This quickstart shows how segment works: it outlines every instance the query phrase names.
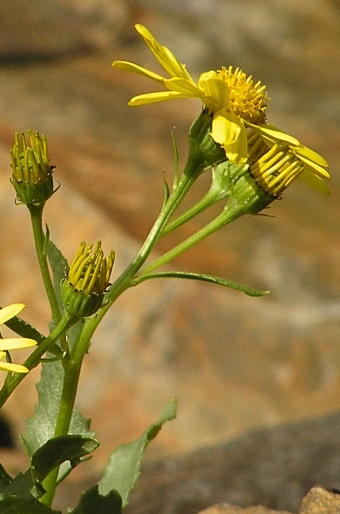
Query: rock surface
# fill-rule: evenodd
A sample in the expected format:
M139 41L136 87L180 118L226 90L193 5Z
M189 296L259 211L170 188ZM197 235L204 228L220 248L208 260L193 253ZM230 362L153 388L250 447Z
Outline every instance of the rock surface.
M175 268L218 274L260 288L271 289L271 296L257 300L208 285L179 282L148 283L122 297L100 328L85 365L77 408L92 419L102 445L92 462L94 472L106 461L108 450L139 435L160 413L172 396L179 397L179 420L168 425L150 449L149 456L181 452L230 439L254 427L315 416L339 409L340 258L338 144L340 133L339 67L339 5L330 1L298 2L277 0L273 2L225 1L163 1L109 2L104 0L39 2L16 1L16 13L26 13L13 19L10 0L1 3L0 136L2 240L0 269L2 305L18 300L27 303L26 318L44 332L49 318L40 281L35 280L36 264L25 207L16 207L9 180L8 152L16 130L37 129L48 136L55 177L63 186L47 205L46 218L52 238L70 260L82 239L91 242L101 238L106 251L113 247L117 253L116 277L135 254L162 204L162 171L170 180L173 167L170 132L175 124L181 163L185 161L187 129L201 108L198 102L166 103L132 110L126 106L131 96L150 89L152 84L109 67L114 58L133 60L157 70L156 64L132 29L134 22L144 23L186 63L193 74L226 64L239 65L267 84L271 100L269 119L324 155L329 160L332 173L331 198L325 198L298 182L267 212L273 217L249 217L235 222L174 263ZM24 430L23 417L33 414L35 372L4 409L16 432ZM198 199L207 184L203 180L192 195ZM192 229L182 229L177 237L184 238ZM170 238L159 251L176 242Z
M199 514L276 514L291 514L287 511L274 511L265 507L261 506L249 507L244 509L239 507L226 504L219 504L208 508L200 512Z

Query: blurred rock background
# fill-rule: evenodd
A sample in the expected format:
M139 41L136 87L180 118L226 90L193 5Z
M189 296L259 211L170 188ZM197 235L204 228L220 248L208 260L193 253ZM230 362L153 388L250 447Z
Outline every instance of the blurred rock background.
M162 172L170 179L173 166L170 133L174 126L182 164L185 160L187 128L200 111L200 102L183 100L132 109L126 105L131 96L152 90L151 82L110 68L112 60L132 60L157 71L157 65L133 27L136 22L145 24L163 44L169 46L194 76L223 65L239 66L266 84L271 98L269 120L328 158L332 175L331 197L323 197L298 180L269 211L270 216L247 217L233 223L176 261L176 268L211 273L272 292L268 297L257 299L210 285L169 281L148 283L126 293L117 303L96 335L84 368L77 407L90 418L102 444L90 466L97 470L117 444L131 440L157 418L173 395L179 398L179 418L166 427L147 452L149 457L185 451L232 438L256 426L268 426L338 410L340 405L340 229L339 225L340 57L340 4L335 0L257 0L186 0L2 0L0 4L0 110L1 304L24 301L26 319L45 332L49 314L37 270L26 208L14 205L14 195L9 180L9 153L15 131L38 130L48 137L52 164L57 166L54 177L62 183L60 191L47 203L46 218L53 240L71 260L81 241L94 242L101 238L105 250L116 249L115 277L120 273L137 251L162 205ZM24 430L24 417L33 414L37 369L2 410L17 433ZM197 198L205 189L204 179L194 194ZM182 228L180 239L191 229Z

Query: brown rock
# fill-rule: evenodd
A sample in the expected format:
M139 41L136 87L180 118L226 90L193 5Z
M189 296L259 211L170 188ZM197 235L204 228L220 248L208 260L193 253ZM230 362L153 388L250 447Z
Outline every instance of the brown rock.
M268 509L263 506L256 506L244 508L239 507L226 504L217 504L201 511L197 514L292 514L287 511L280 511Z
M300 514L339 514L340 510L340 495L339 491L330 491L326 489L322 486L319 485L312 488L309 492L304 498L301 507Z
M0 59L8 61L13 60L44 59L53 58L85 51L93 46L84 22L62 7L58 1L50 0L6 0L2 0L0 6Z

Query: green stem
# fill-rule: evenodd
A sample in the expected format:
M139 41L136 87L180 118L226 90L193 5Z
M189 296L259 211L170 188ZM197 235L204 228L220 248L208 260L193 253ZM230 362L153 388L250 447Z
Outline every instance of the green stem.
M65 374L58 415L54 435L56 437L68 434L76 397L81 369L83 359L88 349L89 343L81 336L74 346L71 355L67 355L63 361ZM52 505L58 481L59 467L57 467L48 475L43 484L46 491L45 495L41 498L41 502L48 506Z
M44 204L34 205L29 203L28 207L30 214L36 250L37 255L42 277L52 312L53 319L56 324L60 321L61 315L58 303L52 281L46 256L46 237L43 231L42 224L42 216Z
M74 324L75 320L71 318L68 314L65 314L56 327L47 338L46 337L24 362L24 366L31 371L34 368L41 362L41 358L51 345L56 341ZM22 373L15 373L7 377L3 386L0 392L0 408L1 408L17 386L19 385L26 375Z
M231 209L226 208L213 220L197 232L178 245L167 252L144 268L141 275L138 276L134 281L134 285L136 285L144 280L149 273L166 264L184 252L224 226L232 221L245 214L244 206L241 205Z
M65 375L58 416L54 436L57 437L68 433L75 401L82 363L84 356L88 349L89 343L94 332L100 322L108 310L117 298L127 289L133 284L133 278L136 273L144 263L152 250L168 220L175 210L193 183L195 177L184 173L169 197L138 254L126 269L118 278L105 296L105 301L104 305L96 314L96 315L86 319L83 329L78 340L74 346L70 355L65 357L64 362ZM44 482L44 486L46 493L41 500L46 505L51 506L53 501L58 480L58 475L59 469L55 468L50 474Z
M200 167L193 168L192 173L190 173L190 161L188 161L185 171L178 182L173 189L164 206L137 255L129 265L111 286L105 297L103 306L96 314L96 315L86 319L84 327L80 338L84 340L84 344L90 340L97 327L109 309L119 296L127 289L134 285L134 277L145 262L155 245L169 219L175 211L197 177Z
M162 232L162 237L169 233L190 220L208 208L219 200L214 191L209 190L203 198L193 206L181 215L166 225Z
M245 214L256 214L265 208L273 201L272 197L258 187L250 175L247 171L247 167L242 166L238 171L231 184L229 200L227 204L219 215L209 223L184 241L173 248L151 263L143 269L141 274L135 278L133 285L136 285L144 280L147 275L156 269L164 265L224 226L241 216Z

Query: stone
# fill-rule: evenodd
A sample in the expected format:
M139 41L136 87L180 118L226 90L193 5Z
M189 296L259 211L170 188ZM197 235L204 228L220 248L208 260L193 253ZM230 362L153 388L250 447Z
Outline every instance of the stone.
M255 506L251 507L243 508L238 507L227 504L218 504L207 508L199 512L198 514L292 514L287 511L280 511L269 509L265 507L261 506Z
M308 493L303 500L301 507L300 514L337 514L340 510L340 492L335 490L331 491L326 489L322 486L318 485L313 487Z

